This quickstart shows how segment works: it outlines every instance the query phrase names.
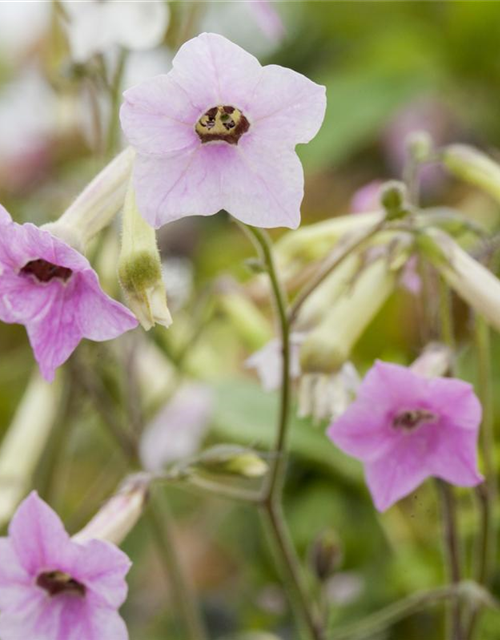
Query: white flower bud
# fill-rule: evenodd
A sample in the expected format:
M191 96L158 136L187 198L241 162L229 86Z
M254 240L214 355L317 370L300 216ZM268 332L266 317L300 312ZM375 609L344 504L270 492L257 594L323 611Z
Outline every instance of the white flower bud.
M445 166L452 174L465 181L475 185L485 190L498 201L500 201L500 165L487 155L471 146L460 144L454 144L445 148L442 153L442 160Z

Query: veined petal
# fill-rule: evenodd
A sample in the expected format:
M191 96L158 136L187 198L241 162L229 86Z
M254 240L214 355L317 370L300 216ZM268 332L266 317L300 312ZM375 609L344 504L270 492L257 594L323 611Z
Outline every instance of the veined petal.
M189 96L170 75L160 75L127 90L124 94L125 99L120 112L121 123L128 140L140 153L161 156L166 156L188 151L201 144L195 130L195 125L200 115L200 109L190 102Z
M172 76L190 97L190 101L199 109L199 117L208 109L215 106L228 104L245 111L253 104L252 93L262 73L262 67L256 58L237 45L220 35L211 33L204 33L182 45L173 61Z
M290 69L275 65L264 66L260 80L253 94L251 111L252 125L255 134L274 144L292 147L299 143L308 143L318 132L324 119L326 108L326 87L317 84L301 74Z
M35 321L46 314L49 310L58 294L59 283L50 283L43 285L37 285L30 276L21 276L5 269L5 273L0 273L0 320L7 323L23 323L29 321Z
M12 222L12 219L10 215L4 207L0 204L0 224L6 224Z
M26 570L19 562L13 548L11 540L7 538L0 538L0 610L17 609L25 603L30 594L32 580L30 575Z

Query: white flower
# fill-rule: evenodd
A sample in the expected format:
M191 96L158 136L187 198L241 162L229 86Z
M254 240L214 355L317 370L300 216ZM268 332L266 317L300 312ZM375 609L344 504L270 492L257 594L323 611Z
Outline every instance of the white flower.
M150 2L109 0L102 2L95 0L88 0L84 2L76 2L69 0L64 0L63 3L68 15L69 20L67 28L72 55L75 62L83 63L96 54L104 53L116 45L132 50L145 50L154 48L162 42L170 17L169 9L166 2Z
M282 368L283 364L282 349L282 342L278 337L270 341L262 348L250 356L245 362L245 366L256 370L264 390L269 391L273 391L280 388L282 381ZM305 338L305 334L292 333L290 337L290 378L295 379L300 376L299 348Z

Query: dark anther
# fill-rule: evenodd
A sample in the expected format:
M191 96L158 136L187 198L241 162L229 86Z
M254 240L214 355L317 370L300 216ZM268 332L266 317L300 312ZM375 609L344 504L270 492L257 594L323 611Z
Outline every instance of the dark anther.
M55 278L65 281L69 279L72 274L72 270L68 268L56 265L42 259L29 261L20 271L21 274L34 276L39 282L45 283L50 281Z
M36 582L37 585L49 593L50 596L55 596L62 593L70 594L80 596L84 596L86 592L86 587L81 583L72 578L70 575L56 570L42 573L38 575Z
M202 143L214 141L224 141L230 144L237 144L241 136L250 129L250 123L240 110L229 105L209 108L196 124L195 129Z
M438 417L433 413L424 409L417 409L415 410L408 410L398 413L393 420L393 426L396 428L400 428L404 430L412 430L420 426L421 424L435 422Z

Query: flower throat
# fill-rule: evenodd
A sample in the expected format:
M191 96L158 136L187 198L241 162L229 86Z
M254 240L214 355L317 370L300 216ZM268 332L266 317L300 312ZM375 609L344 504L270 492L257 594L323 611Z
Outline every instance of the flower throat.
M230 144L237 144L242 135L249 130L250 124L248 120L240 110L230 105L224 106L217 106L210 109L197 121L195 128L196 132L202 143L214 141L224 141Z

